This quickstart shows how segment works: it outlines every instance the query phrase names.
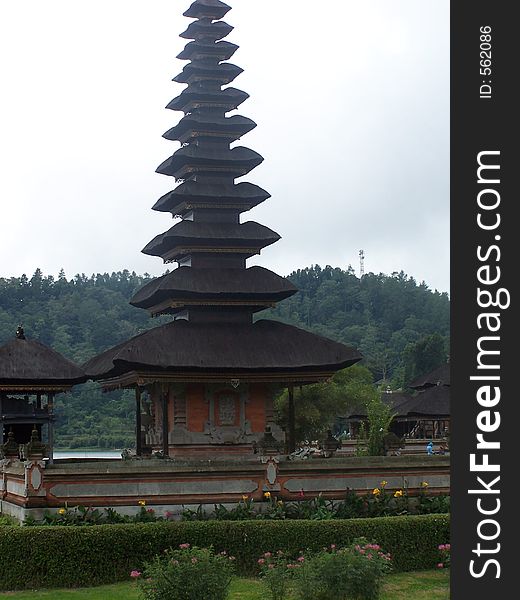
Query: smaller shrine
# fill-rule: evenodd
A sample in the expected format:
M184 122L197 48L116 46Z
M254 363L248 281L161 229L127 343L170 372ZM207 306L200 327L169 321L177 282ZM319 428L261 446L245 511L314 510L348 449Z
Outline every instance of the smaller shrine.
M414 379L409 386L413 390L412 394L388 389L380 395L384 402L389 405L394 416L389 429L398 436L407 439L436 439L440 440L449 438L450 418L450 368L448 362L427 374ZM367 421L367 413L365 407L359 407L351 412L347 418L348 428L351 438L357 438L359 434L361 425Z
M7 458L24 458L24 449L33 450L39 454L47 454L51 462L54 437L54 399L56 394L67 392L75 385L86 381L85 373L76 365L52 349L37 341L27 339L21 325L17 330L14 338L0 347L0 453ZM46 441L47 451L42 450L41 442L44 437Z

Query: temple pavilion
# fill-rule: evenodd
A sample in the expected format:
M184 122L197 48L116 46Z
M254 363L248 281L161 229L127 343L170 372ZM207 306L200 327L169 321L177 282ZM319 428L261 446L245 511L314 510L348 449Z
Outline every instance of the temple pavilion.
M51 461L53 445L54 395L69 391L74 385L85 382L87 378L82 369L52 349L37 341L26 338L23 328L19 326L15 338L0 347L0 453L15 458L19 455L19 449L36 438L40 440L45 436Z
M147 283L131 300L131 305L148 311L151 316L171 315L171 322L152 329L100 354L85 365L88 376L100 382L104 389L135 388L138 454L161 451L166 456L245 455L267 439L294 449L294 410L293 387L323 381L362 358L355 349L280 322L254 317L298 291L289 281L260 266L247 267L247 260L281 238L277 233L255 221L245 220L242 215L270 197L269 193L252 183L235 180L244 177L264 160L257 152L235 143L256 126L251 119L232 113L248 98L248 94L230 85L243 70L228 61L239 47L223 39L234 29L222 20L231 8L220 0L196 0L184 14L193 20L180 37L190 40L177 58L188 62L174 81L187 86L166 108L184 113L180 121L163 135L166 139L179 142L181 147L159 166L156 172L172 178L178 185L155 203L153 210L171 214L176 224L150 241L142 252L159 257L167 264L176 263L176 269ZM274 423L273 399L284 387L289 389L290 426L285 434Z
M446 363L428 373L413 380L409 385L412 391L411 393L388 390L381 394L382 400L390 407L394 417L390 426L390 430L400 437L415 439L444 439L449 437L451 412L450 405L450 365ZM350 412L346 419L351 437L358 437L361 423L367 423L367 410L363 407L357 407Z

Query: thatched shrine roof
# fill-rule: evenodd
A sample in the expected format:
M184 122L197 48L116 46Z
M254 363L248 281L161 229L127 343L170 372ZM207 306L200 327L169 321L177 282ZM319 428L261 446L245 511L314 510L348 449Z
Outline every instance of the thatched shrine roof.
M234 268L219 268L193 269L189 267L180 267L169 273L153 280L138 291L131 300L132 305L141 308L149 308L168 300L176 301L183 300L188 305L190 300L207 300L209 305L214 300L246 300L259 303L258 310L267 303L272 303L280 301L296 293L297 289L291 282L267 269L257 266L248 269Z
M450 385L450 363L446 363L432 371L415 379L410 385L411 388L418 389L441 385Z
M90 378L102 380L115 377L130 371L165 371L171 374L215 372L232 374L261 372L276 373L331 371L347 367L359 361L362 357L355 349L300 329L276 321L260 320L252 324L202 323L178 320L150 330L103 353L83 365Z
M161 256L165 260L169 260L169 254L174 253L177 248L178 253L186 253L187 249L196 247L201 251L205 248L236 248L237 253L242 250L248 254L252 254L278 241L280 237L277 233L268 228L253 221L241 223L197 222L185 220L179 222L166 232L155 237L141 252L155 256Z
M249 94L236 88L230 87L220 90L207 90L197 84L193 84L184 90L181 94L170 101L166 107L171 110L182 111L186 113L190 112L201 105L211 105L216 103L224 106L227 111L233 110L249 98Z
M188 83L196 78L205 78L220 82L222 84L227 84L231 82L243 72L242 68L230 63L223 63L215 64L209 61L189 62L183 69L181 73L174 77L173 81L177 83Z
M234 27L222 21L212 23L207 21L196 21L191 23L185 31L179 35L180 37L186 39L191 39L208 38L214 40L218 40L227 36L234 28Z
M85 382L87 378L83 370L54 350L35 340L16 337L0 347L0 387L7 388L11 385L18 387L25 385L32 388L50 386L61 386L65 389L73 385Z
M440 385L430 387L409 398L408 400L394 407L398 416L409 416L407 417L417 416L421 418L432 417L437 418L450 416L450 386Z
M250 119L239 115L235 115L230 117L222 117L205 113L192 113L183 117L176 126L170 129L162 135L165 139L183 141L190 138L211 136L232 141L236 140L256 127L256 123Z
M202 60L210 58L222 61L231 58L238 48L238 45L225 41L221 41L214 43L206 43L199 41L192 41L186 45L183 51L177 55L177 58L183 60Z
M417 419L450 417L450 387L441 385L431 387L412 395L400 392L382 393L381 398L391 409L392 414L398 419L417 417ZM367 413L366 407L357 407L349 412L348 418L353 419L367 419Z
M233 177L239 177L248 173L263 161L263 157L257 153L245 147L238 147L231 149L223 149L216 147L202 147L191 145L181 148L165 161L156 169L157 173L174 177L178 179L184 179L195 173L206 173L227 174Z
M220 19L224 17L231 8L231 7L219 0L195 0L190 7L190 8L183 13L184 16L194 18L205 18Z
M160 198L153 207L153 210L164 212L171 212L175 214L191 209L193 205L206 207L214 205L218 206L229 205L235 207L240 212L246 211L269 198L270 194L259 186L246 182L242 182L238 184L220 183L199 183L195 181L187 181Z

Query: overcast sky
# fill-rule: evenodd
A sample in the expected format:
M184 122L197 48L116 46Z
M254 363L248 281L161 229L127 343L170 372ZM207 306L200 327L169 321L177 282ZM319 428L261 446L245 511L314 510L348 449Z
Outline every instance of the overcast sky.
M312 264L359 268L358 250L365 249L367 271L390 273L402 270L439 291L449 291L449 0L333 0L321 3L308 0L229 0L233 8L224 19L236 28L226 39L241 46L231 61L246 70L233 84L252 96L237 111L259 125L239 142L260 153L266 161L245 178L269 191L273 197L241 218L255 220L277 231L283 238L254 261L283 275ZM191 20L181 16L190 0L27 0L2 3L0 126L0 191L1 197L0 276L32 274L37 267L54 276L63 267L68 276L125 269L160 274L166 269L160 258L147 257L139 252L151 238L172 226L170 216L150 210L157 199L175 186L174 180L154 171L179 145L160 137L183 116L163 107L185 87L170 81L186 63L175 58L187 42L178 37Z

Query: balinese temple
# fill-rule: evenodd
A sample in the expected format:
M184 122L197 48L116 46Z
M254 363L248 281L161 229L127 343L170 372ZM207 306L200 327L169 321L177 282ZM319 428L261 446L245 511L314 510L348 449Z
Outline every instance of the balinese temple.
M389 389L382 393L381 397L384 402L389 405L394 415L390 430L400 437L412 439L444 439L449 436L450 428L450 371L449 364L444 364L428 374L416 378L409 386L414 393L398 392ZM351 437L357 437L359 433L361 424L367 422L367 416L366 409L359 407L351 411L347 418L348 427Z
M54 399L56 394L69 391L74 385L85 382L87 378L82 369L52 349L37 341L26 338L23 328L19 327L14 338L0 347L0 453L8 457L17 457L21 447L36 439L41 440L44 436L49 448L50 457L52 461L54 410Z
M142 251L177 266L171 272L148 283L132 297L131 305L148 311L151 316L171 315L171 321L126 341L90 360L84 367L90 377L101 382L103 389L132 388L136 389L137 454L161 451L166 456L244 455L267 443L287 444L287 450L294 449L294 430L291 425L285 435L274 422L273 400L280 389L289 388L291 423L295 422L292 387L323 381L362 358L355 349L280 322L255 317L259 313L298 292L289 281L260 266L247 267L247 260L280 239L276 232L242 215L270 197L269 193L252 183L237 180L245 176L264 160L257 152L235 143L256 126L251 119L232 113L248 98L248 94L230 85L243 70L228 61L239 47L223 40L234 28L221 20L231 8L219 0L196 0L184 14L193 20L181 36L189 41L177 58L188 62L174 81L187 86L166 108L184 113L179 122L165 133L164 138L180 143L180 148L157 168L158 173L172 178L178 186L158 200L152 209L171 215L176 224L150 241Z

